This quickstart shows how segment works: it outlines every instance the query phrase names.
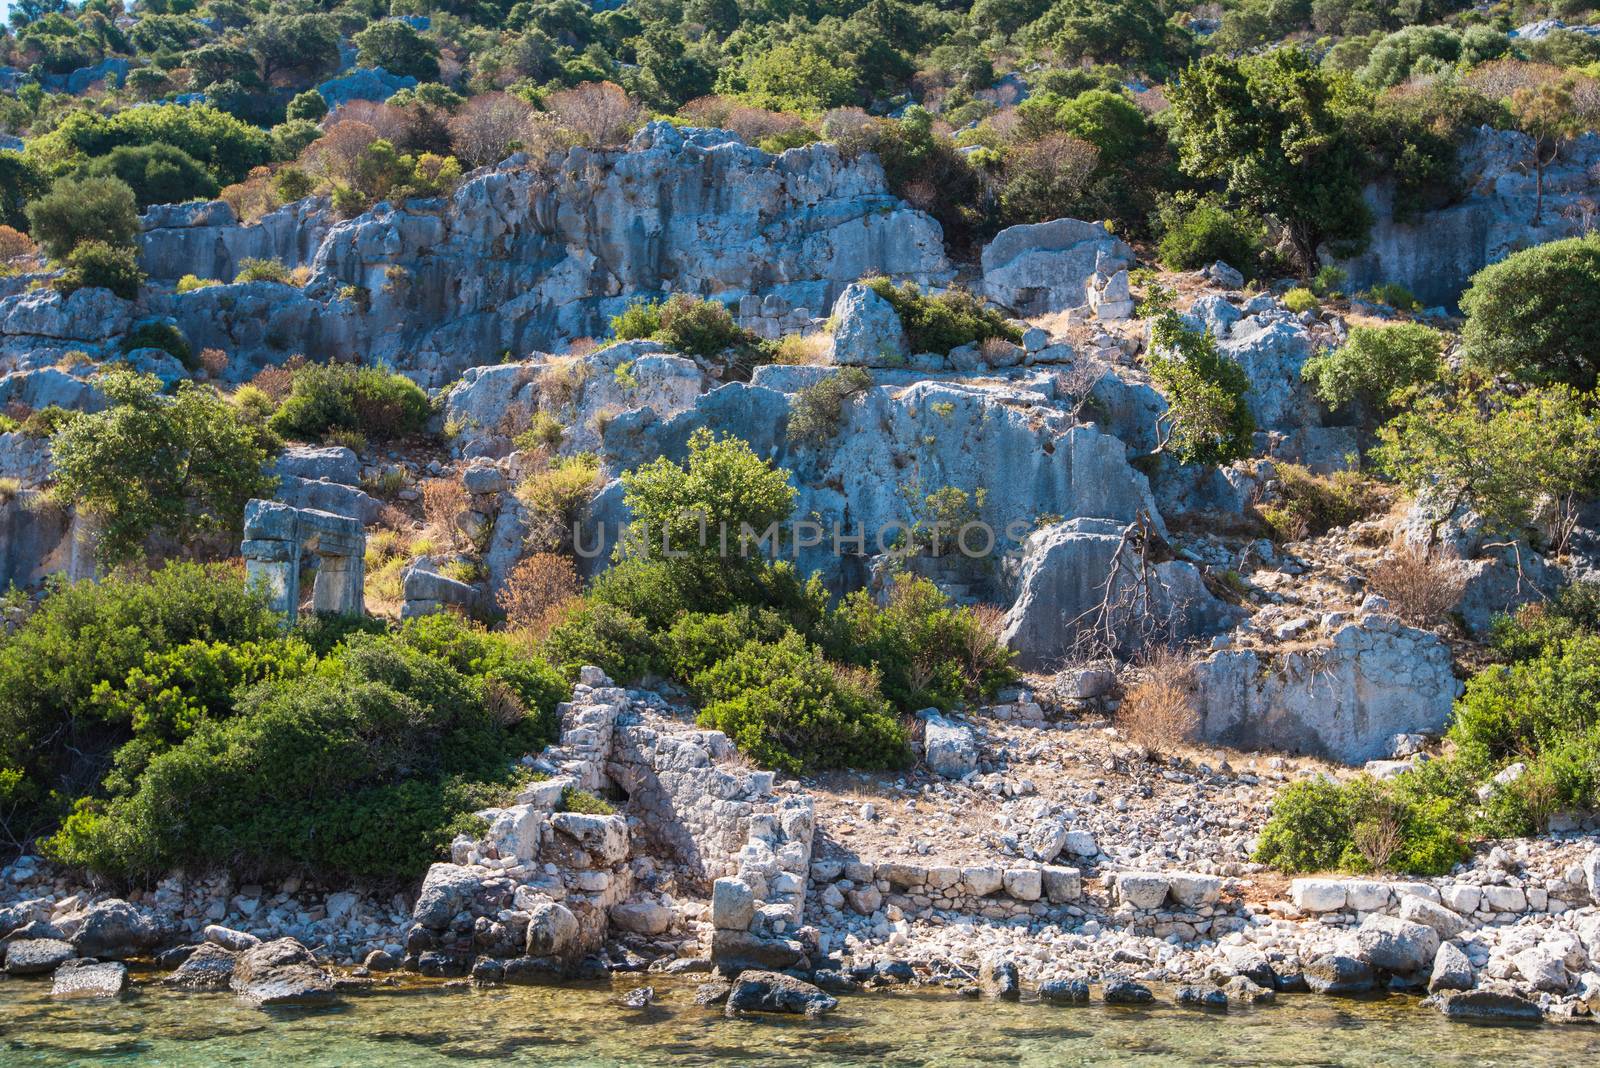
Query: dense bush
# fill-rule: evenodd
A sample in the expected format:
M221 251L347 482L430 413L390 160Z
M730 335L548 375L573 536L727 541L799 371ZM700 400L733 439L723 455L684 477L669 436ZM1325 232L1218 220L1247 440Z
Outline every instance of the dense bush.
M119 179L130 187L141 210L155 204L176 203L198 198L208 199L216 196L221 187L203 165L180 149L168 144L158 142L147 145L117 147L108 154L91 161L84 169L86 176Z
M864 369L857 367L844 367L822 378L812 385L800 390L791 401L786 433L790 440L817 448L828 442L838 430L843 414L844 402L872 387L871 375Z
M279 434L302 440L317 440L333 431L355 431L374 441L387 441L423 433L433 409L427 394L408 378L378 368L339 364L312 364L295 371L292 388L270 420L270 428Z
M846 670L828 661L798 634L791 632L775 643L752 641L692 679L693 688L708 701L698 717L702 725L723 731L759 764L796 773L836 767L887 768L902 766L909 759L906 733L877 692L876 679L867 672Z
M1600 367L1600 234L1558 241L1519 251L1475 274L1459 302L1467 318L1462 334L1463 355L1474 364L1494 372L1504 372L1534 383L1567 383L1585 391L1595 387Z
M1386 415L1398 406L1399 399L1408 389L1438 381L1443 369L1444 337L1437 331L1417 323L1396 323L1373 327L1355 326L1342 346L1307 359L1302 371L1303 377L1314 386L1319 397L1333 409L1360 402L1371 415Z
M177 148L205 166L219 185L242 181L252 168L264 165L271 160L271 141L266 132L208 105L163 104L124 110L108 117L85 110L71 112L55 130L41 138L29 148L43 157L55 153L93 158L104 156L119 147L164 144Z
M1260 836L1254 859L1288 872L1340 869L1358 872L1400 872L1418 875L1443 875L1470 855L1468 819L1460 796L1464 785L1445 762L1432 762L1384 783L1363 776L1339 785L1320 778L1305 779L1282 789L1273 802L1273 814Z
M866 284L877 294L889 301L899 315L912 352L945 354L956 348L996 337L1014 343L1021 341L1020 332L1010 325L999 311L964 289L950 288L935 296L924 295L914 283L906 282L897 287L888 279L879 277L867 280Z
M145 275L140 265L137 250L124 245L113 245L102 241L85 239L66 255L63 272L51 285L65 296L85 288L102 288L125 300L136 300Z
M1161 441L1158 450L1172 453L1180 462L1222 464L1251 454L1255 423L1243 396L1251 386L1243 367L1220 351L1212 334L1189 329L1170 308L1159 312L1151 328L1155 345L1148 360L1151 376L1167 397L1168 407L1160 418Z
M162 321L154 321L141 324L128 334L121 347L125 353L144 348L153 348L165 351L191 371L197 370L199 365L195 354L180 329L174 324Z
M663 301L636 300L611 320L611 331L618 340L647 339L659 341L675 352L710 357L721 355L728 349L748 345L752 339L734 320L727 307L716 301L695 298L685 294L675 294Z
M115 177L91 177L83 179L62 178L55 182L48 193L29 202L27 209L30 236L55 259L62 260L80 243L91 240L116 245L129 245L139 230L136 197L126 183Z
M971 610L951 605L945 595L927 579L906 575L897 577L883 607L866 591L856 591L845 597L831 617L825 647L837 661L873 668L880 677L882 692L894 707L908 711L933 706L948 710L966 701L978 701L992 696L998 688L1015 679L1009 663L1014 655L999 642L997 632Z
M642 619L604 600L591 596L580 599L551 630L540 648L546 659L570 676L586 665L599 666L613 679L625 682L637 681L656 672L658 651L656 637Z
M1373 484L1354 471L1339 471L1329 475L1316 475L1301 465L1280 462L1273 464L1275 491L1272 502L1259 507L1259 511L1277 539L1284 542L1319 536L1336 527L1345 526L1371 515L1376 503Z
M1229 210L1217 196L1175 198L1163 205L1160 214L1161 235L1158 254L1163 264L1172 270L1194 270L1221 260L1248 276L1254 275L1265 240L1265 229L1258 220L1245 213Z
M267 458L255 431L239 422L232 407L209 388L183 381L172 398L162 397L156 378L113 368L100 381L112 405L103 412L75 416L56 434L52 444L58 497L94 515L102 528L97 550L103 562L119 562L138 556L148 536L158 532L188 546L201 533L238 530L247 500L268 495L274 483L262 470Z

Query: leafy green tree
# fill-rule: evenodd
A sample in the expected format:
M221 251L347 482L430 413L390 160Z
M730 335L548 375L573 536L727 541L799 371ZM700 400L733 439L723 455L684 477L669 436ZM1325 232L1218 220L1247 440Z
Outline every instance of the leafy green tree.
M1585 391L1595 387L1600 370L1600 234L1552 242L1520 251L1474 274L1459 303L1467 318L1462 332L1463 354L1474 365L1496 373L1509 373L1522 380L1537 383L1565 382Z
M381 67L393 74L414 77L423 82L437 81L439 77L438 46L424 37L408 23L395 19L386 19L376 23L354 36L353 41L358 49L358 62L367 67Z
M81 241L96 240L111 244L129 245L139 230L137 203L133 191L125 182L113 177L91 177L82 179L64 178L54 182L49 193L35 199L27 205L28 232L54 259L63 260Z
M310 89L298 94L290 100L286 110L286 121L306 120L314 123L319 121L328 114L329 108L326 99L316 89Z
M206 89L215 84L228 81L260 84L255 56L249 51L236 45L218 42L205 45L186 53L182 63L191 71L192 83L198 89Z
M1178 147L1180 166L1192 177L1222 181L1229 196L1247 207L1280 220L1299 268L1309 274L1315 270L1319 246L1327 242L1338 254L1358 251L1365 245L1372 215L1361 197L1361 151L1346 129L1344 111L1348 95L1338 78L1321 71L1309 55L1299 48L1289 47L1238 60L1213 55L1188 70L1181 81L1170 87L1173 138Z
M1153 348L1148 364L1152 378L1167 397L1168 408L1159 418L1157 451L1170 453L1182 463L1224 464L1251 455L1255 422L1244 398L1251 384L1242 366L1221 352L1211 331L1200 332L1188 328L1170 307L1160 313L1152 324Z
M1563 146L1582 131L1586 125L1574 103L1574 84L1570 81L1555 83L1548 81L1538 85L1518 87L1513 93L1510 102L1510 111L1516 126L1530 138L1529 161L1536 177L1536 203L1530 225L1539 226L1542 218L1545 170L1558 156Z
M1250 277L1255 274L1266 238L1264 225L1248 214L1229 210L1221 197L1214 193L1201 196L1180 193L1163 203L1158 214L1160 233L1159 254L1162 264L1173 271L1198 269L1221 260Z
M1314 385L1318 396L1333 409L1360 402L1372 414L1385 415L1397 405L1399 396L1410 388L1435 382L1441 376L1444 338L1439 332L1418 323L1393 323L1375 327L1359 326L1352 329L1344 345L1307 360L1302 370L1303 377Z
M93 158L105 155L120 146L136 146L163 143L176 147L206 166L218 183L229 184L243 180L251 169L271 161L271 142L267 133L209 105L162 104L128 109L107 118L91 112L75 111L55 130L30 144L30 150L70 157L77 155Z
M1380 443L1372 454L1378 468L1427 502L1436 526L1464 507L1478 513L1490 530L1517 536L1532 527L1541 507L1553 502L1558 514L1557 549L1569 533L1579 496L1589 489L1600 466L1600 425L1591 413L1594 400L1565 385L1537 388L1515 397L1484 390L1427 396L1379 430Z
M747 54L739 65L725 69L717 85L720 91L736 93L752 105L778 111L814 112L855 103L859 93L857 75L835 55L827 52L810 38L802 37L770 49Z
M90 177L119 179L131 188L141 211L153 204L170 204L198 198L208 199L216 196L220 188L204 166L180 149L164 143L139 146L119 146L106 155L90 162L83 170Z
M0 223L19 229L27 229L26 205L29 201L43 193L49 184L29 156L13 151L0 151Z
M176 397L163 398L156 378L115 368L102 378L101 387L113 404L106 411L74 417L52 440L59 499L96 515L103 528L98 553L108 565L136 557L150 534L161 533L187 545L200 532L237 530L247 500L269 494L275 481L262 472L267 456L254 431L240 423L232 407L211 390L187 381L179 385Z
M1125 64L1160 74L1182 62L1191 43L1186 32L1174 28L1157 0L1057 0L1025 33L1033 43L1050 47L1060 58Z
M1361 73L1362 81L1377 88L1392 86L1404 81L1419 67L1449 67L1460 57L1461 39L1451 30L1433 26L1407 26L1385 38L1372 50Z
M309 83L338 70L340 36L337 22L329 15L317 13L266 17L254 23L246 34L247 45L260 61L262 79L270 84L279 79L298 85Z

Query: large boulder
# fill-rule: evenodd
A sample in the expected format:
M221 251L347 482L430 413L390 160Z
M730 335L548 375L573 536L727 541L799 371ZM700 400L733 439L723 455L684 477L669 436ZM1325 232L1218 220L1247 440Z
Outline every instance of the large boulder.
M62 964L75 958L76 954L70 943L54 938L16 939L5 946L5 969L8 974L18 976L49 974Z
M1269 660L1252 650L1221 650L1195 666L1196 699L1201 718L1201 735L1209 741L1248 750L1273 749L1317 755L1353 764L1387 757L1390 738L1399 733L1437 733L1445 724L1462 686L1453 673L1449 648L1431 633L1404 626L1390 616L1365 616L1343 625L1325 642Z
M1110 234L1101 224L1071 219L1059 219L1048 222L1013 226L999 232L981 253L984 295L1021 315L1038 315L1086 305L1090 280L1096 273L1109 277L1133 265L1133 252L1127 244Z
M1109 643L1118 648L1134 648L1152 636L1179 640L1220 632L1232 624L1238 613L1209 593L1194 566L1181 560L1143 566L1137 544L1139 527L1113 520L1084 518L1063 521L1035 531L1025 542L1015 599L1002 622L1002 640L1017 653L1017 666L1032 670L1056 670L1073 657L1080 639Z
M1326 995L1347 995L1368 992L1375 988L1375 978L1372 968L1366 962L1340 954L1327 954L1314 960L1303 968L1303 976L1308 987L1314 993Z
M979 756L976 734L971 727L936 714L927 716L924 722L924 760L929 769L939 776L950 779L960 779L976 770Z
M1387 972L1409 975L1431 968L1440 944L1439 935L1433 928L1396 917L1373 912L1365 917L1354 936L1358 958L1370 966Z
M240 998L258 1007L283 1005L327 1003L337 999L333 977L318 964L313 954L294 938L279 938L246 950L237 957L229 985Z
M1509 989L1501 987L1443 992L1430 999L1441 1014L1453 1019L1494 1022L1537 1022L1542 1016L1539 1006Z
M196 947L176 970L162 980L164 984L180 989L193 990L225 989L230 986L236 962L236 954L212 942L205 942Z
M832 316L834 324L830 353L834 363L874 367L894 367L903 365L910 354L906 334L899 315L889 301L864 284L854 283L845 288L833 305Z
M63 999L104 998L120 996L126 989L128 982L128 969L122 962L100 962L89 960L73 960L61 964L53 974L51 996Z
M565 905L555 902L544 902L537 905L530 911L526 939L526 951L529 957L546 957L569 961L575 958L581 950L581 928L578 918Z
M413 907L412 920L422 927L438 930L445 929L458 914L491 915L499 910L510 897L513 888L510 880L487 869L472 866L438 863L431 865Z
M133 905L120 899L109 899L95 904L83 913L78 927L71 940L78 956L102 959L121 959L140 955L154 948L161 940L162 930L150 916Z
M834 1009L838 1003L837 999L808 982L775 971L751 970L739 974L727 996L726 1011L729 1016L742 1012L767 1012L800 1014L814 1018Z

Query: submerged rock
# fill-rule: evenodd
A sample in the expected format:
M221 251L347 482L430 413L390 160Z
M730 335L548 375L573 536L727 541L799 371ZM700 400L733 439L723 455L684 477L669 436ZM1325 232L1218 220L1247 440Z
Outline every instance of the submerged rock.
M767 1012L801 1014L811 1017L817 1017L838 1007L838 1000L811 984L781 973L769 971L745 971L736 978L727 996L725 1008L727 1015L732 1016L742 1012Z
M63 963L53 974L52 997L67 999L117 997L126 990L128 979L127 967L119 962L101 962L90 960L75 960Z

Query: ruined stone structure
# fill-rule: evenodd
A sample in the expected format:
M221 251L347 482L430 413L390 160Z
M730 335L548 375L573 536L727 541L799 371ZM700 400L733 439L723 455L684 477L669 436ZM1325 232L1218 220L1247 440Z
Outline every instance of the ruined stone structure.
M285 614L291 625L296 618L300 601L299 578L306 551L320 558L313 589L313 604L317 613L348 614L364 610L364 562L365 540L362 524L357 520L314 509L299 509L277 502L252 499L246 506L242 552L250 582L263 584L270 591L272 608Z

